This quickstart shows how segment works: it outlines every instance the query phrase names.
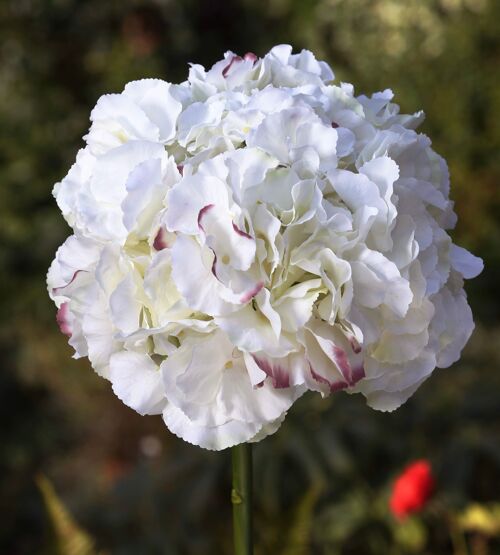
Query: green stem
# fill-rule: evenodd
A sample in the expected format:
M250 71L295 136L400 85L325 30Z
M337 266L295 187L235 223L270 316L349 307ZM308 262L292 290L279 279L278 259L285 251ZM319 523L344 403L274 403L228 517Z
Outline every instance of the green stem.
M233 527L235 555L253 555L252 520L252 448L251 444L243 443L232 448L232 471L233 475L232 484L231 500L233 507Z

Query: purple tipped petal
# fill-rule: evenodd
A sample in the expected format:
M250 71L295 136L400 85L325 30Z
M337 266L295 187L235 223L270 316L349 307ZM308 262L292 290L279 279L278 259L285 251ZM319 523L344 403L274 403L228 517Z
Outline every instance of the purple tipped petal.
M233 222L232 225L233 228L236 233L241 236L253 240L252 236L242 230Z
M333 344L332 347L332 356L333 360L346 380L351 381L350 378L352 374L352 369L346 352L341 348Z
M251 52L247 52L244 56L244 60L248 61L252 61L255 65L255 63L258 59L257 55Z
M65 285L59 287L53 288L54 289L52 291L54 295L64 294L64 289L70 285L74 281L76 277L79 273L85 271L83 270L77 270L73 275L70 281Z
M167 233L165 228L164 227L160 227L156 236L153 243L153 248L158 251L162 250L169 247L170 246L167 241Z
M271 378L274 389L281 389L290 387L290 379L286 369L278 364L274 365L268 360L263 358L256 357L255 355L252 355L253 359L262 371L266 373L267 376Z
M334 393L338 391L341 391L348 388L349 386L350 385L345 382L335 382L337 383L333 383L330 385L330 389L331 393Z
M248 302L253 298L262 290L264 286L264 282L260 282L256 284L256 286L242 296L241 301L242 305Z
M214 257L211 269L213 275L218 279L216 268L217 262L217 256L213 250L212 250Z
M365 373L363 365L360 365L353 370L352 375L352 379L350 385L353 386L359 381L365 377Z
M310 364L310 369L312 377L318 382L325 385L329 387L331 393L342 390L346 389L350 385L347 383L342 381L332 382L327 379L319 374L315 372Z
M312 377L318 382L327 386L330 387L330 382L325 378L316 372L313 368L309 362L309 366Z
M359 354L362 350L362 347L354 336L350 336L352 337L349 337L349 342L353 351L355 354Z
M202 222L203 217L205 216L208 211L214 207L214 204L210 204L205 206L199 211L197 220L198 226L200 230L204 231L204 229L201 222Z
M71 337L72 333L72 329L69 320L69 303L65 301L59 308L56 315L56 320L59 326L61 332L66 336Z
M235 62L241 62L242 60L242 58L240 56L236 56L236 55L232 57L228 65L224 68L222 72L222 76L225 78L230 69Z

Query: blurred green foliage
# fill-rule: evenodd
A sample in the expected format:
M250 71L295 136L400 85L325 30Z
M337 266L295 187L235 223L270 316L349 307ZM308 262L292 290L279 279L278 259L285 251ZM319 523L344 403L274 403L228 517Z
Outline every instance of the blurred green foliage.
M76 524L64 505L58 497L53 486L46 476L40 474L37 477L37 484L43 499L48 516L52 525L54 539L50 548L59 555L98 555L94 548L94 540Z
M500 2L493 0L193 0L1 0L0 7L0 358L3 367L0 377L1 440L0 445L0 552L16 555L53 553L53 532L33 476L42 470L51 478L68 509L97 542L97 548L113 554L230 554L229 453L209 453L185 444L170 435L158 418L138 416L115 399L106 383L93 374L85 361L75 362L54 321L55 311L45 292L44 275L56 249L69 232L50 194L53 183L66 174L88 126L88 116L100 93L120 91L129 80L156 75L174 82L184 80L190 60L210 66L226 50L262 53L281 41L310 49L333 64L337 77L354 83L359 93L391 87L406 113L423 107L428 116L423 128L449 162L459 222L455 237L486 259L486 270L468 289L479 326L459 365L437 372L402 409L391 415L368 410L361 398L338 394L325 401L308 396L295 406L280 432L255 448L256 530L258 554L313 555L455 554L500 553L499 537L485 528L486 514L465 511L473 502L484 508L500 500L499 309L500 252L497 246L500 236ZM409 460L424 457L431 459L438 477L437 501L422 515L401 526L387 512L390 482ZM452 515L460 514L470 526L462 537Z

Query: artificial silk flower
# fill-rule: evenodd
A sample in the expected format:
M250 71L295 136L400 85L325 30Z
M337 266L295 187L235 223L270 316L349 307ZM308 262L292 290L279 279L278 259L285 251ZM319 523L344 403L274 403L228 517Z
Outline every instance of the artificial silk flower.
M340 390L362 393L373 408L390 412L406 401L435 369L456 362L474 327L463 286L463 280L475 277L482 269L482 261L452 242L447 232L456 224L445 161L432 150L429 138L415 131L424 114L401 115L389 89L369 96L356 96L352 85L335 82L332 70L307 50L294 55L290 46L280 45L261 58L251 53L241 56L229 52L209 70L192 64L187 81L177 86L154 78L129 83L121 94L103 95L92 112L90 130L69 174L53 188L55 198L73 233L59 249L48 274L48 292L58 308L57 320L78 357L88 357L96 372L110 381L118 398L141 414L161 414L170 431L196 445L217 450L261 438L276 431L292 404L308 389L326 395Z

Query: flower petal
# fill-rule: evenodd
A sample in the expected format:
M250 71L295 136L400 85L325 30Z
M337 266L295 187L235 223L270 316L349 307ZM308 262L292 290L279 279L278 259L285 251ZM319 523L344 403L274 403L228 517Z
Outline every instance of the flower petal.
M114 392L124 403L143 415L150 414L161 414L166 404L165 394L163 390L160 371L155 363L146 354L125 351L112 354L110 361L110 372L109 376Z

